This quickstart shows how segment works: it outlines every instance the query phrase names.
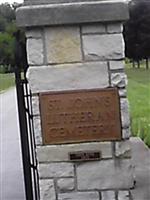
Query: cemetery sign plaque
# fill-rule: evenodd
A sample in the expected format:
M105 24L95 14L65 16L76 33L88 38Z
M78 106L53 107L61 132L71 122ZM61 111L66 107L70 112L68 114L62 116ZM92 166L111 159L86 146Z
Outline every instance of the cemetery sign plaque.
M74 143L92 141L100 141L121 140L121 127L120 110L118 90L115 88L108 88L106 89L99 89L83 90L55 92L41 93L40 96L40 107L42 126L42 130L43 144L55 144Z

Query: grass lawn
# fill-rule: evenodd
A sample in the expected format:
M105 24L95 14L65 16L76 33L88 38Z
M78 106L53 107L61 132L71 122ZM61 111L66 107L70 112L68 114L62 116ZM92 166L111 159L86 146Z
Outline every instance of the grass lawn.
M0 74L0 92L1 92L15 85L15 81L14 74Z
M127 67L126 70L126 72L128 76L128 96L130 104L130 109L132 128L132 134L140 137L144 140L146 144L150 147L150 69L148 70L147 70L143 68L139 69L135 69Z

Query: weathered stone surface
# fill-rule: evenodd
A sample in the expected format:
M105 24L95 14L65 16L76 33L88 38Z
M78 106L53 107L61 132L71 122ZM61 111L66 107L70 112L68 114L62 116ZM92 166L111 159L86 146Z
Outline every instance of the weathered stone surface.
M125 89L119 89L119 96L122 97L126 97L127 95L127 90Z
M72 178L64 178L62 179L58 179L57 182L57 186L59 190L64 191L70 191L74 189L75 185L75 180Z
M130 141L128 140L124 140L126 141L116 142L115 147L116 145L116 152L115 153L116 157L125 158L131 158L131 148Z
M126 128L130 127L130 122L129 111L129 107L128 100L125 98L121 98L120 102L121 104L121 115L122 127L124 128Z
M107 67L107 63L105 62L92 62L92 63L70 64L52 66L34 67L30 67L28 71L28 78L30 86L32 93L37 93L47 91L60 91L67 90L82 89L103 88L108 87L109 85L109 80Z
M130 200L129 196L130 197L129 191L119 191L118 194L118 200ZM144 200L144 199L143 198L143 200ZM146 200L146 199L145 198L145 200Z
M129 15L127 2L126 2L122 0L118 1L105 1L79 2L67 3L59 4L59 3L44 5L34 5L24 6L17 9L16 13L17 23L18 26L26 27L35 26L55 25L70 24L77 24L95 22L119 21L123 21L129 18Z
M69 163L46 163L44 164L39 164L39 172L40 178L44 178L59 177L70 177L74 176L74 169L73 164Z
M105 192L101 192L102 200L116 200L115 196L115 192L113 191L103 191Z
M131 136L131 132L130 127L128 128L122 129L122 137L123 139L127 139Z
M85 59L86 60L98 60L117 59L122 59L124 56L124 45L123 38L122 34L108 34L104 35L84 35L82 36L83 40L83 48Z
M89 143L72 144L60 145L54 145L42 146L37 148L38 161L40 162L59 161L69 161L68 153L70 152L81 151L89 151L87 150L94 151L100 151L101 153L102 158L112 158L112 155L111 142L93 142Z
M42 39L29 38L28 40L27 38L27 52L28 64L31 65L42 65L43 63L44 56L43 53L43 43Z
M58 200L99 200L99 196L98 192L75 192L71 193L67 193L59 194L58 196Z
M25 35L26 33L26 38L34 38L39 39L37 38L42 38L42 30L39 28L33 28L35 29L26 30L26 31Z
M41 179L39 183L40 183L40 200L56 200L56 196L54 187L54 183L53 180L48 179L48 180Z
M64 63L81 61L82 59L81 47L80 38L80 32L79 27L73 26L66 27L63 26L59 27L55 27L45 28L45 38L47 57L47 62L50 63Z
M112 73L111 76L111 86L114 87L116 86L120 88L125 87L127 84L127 78L126 74L121 72L122 73Z
M82 34L98 33L106 33L106 29L104 24L102 24L98 23L100 24L88 25L83 25L82 28Z
M112 24L108 24L107 27L107 32L110 33L122 33L123 29L123 25L120 23L110 23Z
M133 174L132 176L133 171L133 167L132 167L130 159L124 159L126 160L120 159L122 160L119 159L115 160L106 160L91 162L84 163L80 163L77 167L77 176L78 188L79 190L83 190L94 189L103 190L108 189L106 190L117 189L127 189L132 187L133 185Z
M33 96L32 99L32 107L33 115L39 115L40 114L39 107L39 97L37 96Z
M40 117L34 117L33 119L34 129L35 139L36 145L41 145L42 143L41 127L41 121Z
M111 71L112 70L124 69L124 62L122 61L109 61L109 65Z

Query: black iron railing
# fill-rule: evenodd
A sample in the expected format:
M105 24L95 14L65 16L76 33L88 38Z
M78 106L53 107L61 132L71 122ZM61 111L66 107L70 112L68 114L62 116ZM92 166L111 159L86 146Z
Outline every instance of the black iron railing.
M31 92L29 88L28 82L26 78L26 72L21 72L21 71L17 66L15 70L16 85L18 108L19 119L20 129L21 146L22 152L23 169L24 177L24 182L25 188L26 200L39 200L39 180L37 168L36 149L35 141L34 136L34 130L33 117L32 106L31 99L32 101L32 96Z

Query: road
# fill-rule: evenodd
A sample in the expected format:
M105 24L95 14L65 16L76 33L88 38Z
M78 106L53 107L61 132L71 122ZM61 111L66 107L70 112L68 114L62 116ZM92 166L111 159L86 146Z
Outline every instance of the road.
M16 99L16 92L14 88L13 88L4 93L0 94L0 200L25 200L24 191L23 178L23 174L21 156L20 144L19 131L18 121Z

